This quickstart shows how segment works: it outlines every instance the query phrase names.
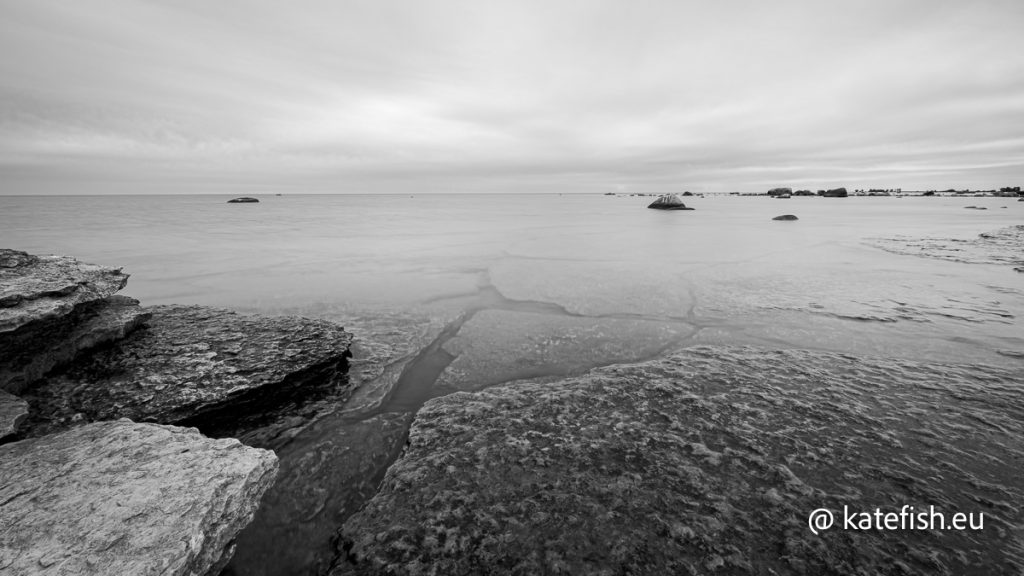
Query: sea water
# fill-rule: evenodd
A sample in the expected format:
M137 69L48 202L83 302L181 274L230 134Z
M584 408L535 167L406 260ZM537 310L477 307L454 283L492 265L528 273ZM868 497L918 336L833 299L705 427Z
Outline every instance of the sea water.
M1008 259L988 259L977 235L1024 224L1024 205L1011 198L879 197L777 199L728 195L686 198L693 211L648 211L649 197L621 195L295 195L261 196L259 204L229 204L220 196L122 196L0 197L0 246L39 253L69 254L88 262L124 268L132 276L124 293L147 305L167 303L204 304L267 314L296 314L337 320L356 335L352 375L360 386L350 405L329 411L272 446L282 460L282 475L251 528L242 535L233 568L239 574L304 574L327 566L337 526L374 490L374 484L400 448L408 422L426 399L460 390L469 391L525 378L553 379L608 364L643 361L690 345L750 345L758 348L830 351L868 357L1024 369L1024 275L1014 270L1014 247ZM780 214L795 214L799 221L773 221Z

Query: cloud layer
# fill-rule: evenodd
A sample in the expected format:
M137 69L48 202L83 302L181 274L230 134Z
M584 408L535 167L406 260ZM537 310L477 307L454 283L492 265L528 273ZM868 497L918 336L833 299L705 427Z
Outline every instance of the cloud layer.
M440 192L758 191L773 187L986 188L1021 184L1024 179L1024 59L1017 54L1024 23L1024 4L1014 0L971 2L909 0L830 3L809 0L704 2L676 0L558 2L362 1L288 3L246 0L148 2L38 0L0 3L0 194L282 191L297 192Z

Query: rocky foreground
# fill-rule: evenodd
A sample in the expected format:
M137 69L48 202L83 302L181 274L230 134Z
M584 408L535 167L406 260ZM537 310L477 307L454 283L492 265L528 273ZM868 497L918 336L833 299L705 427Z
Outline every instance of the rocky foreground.
M405 453L388 472L379 493L345 524L336 574L969 574L1020 573L1024 568L1024 484L1018 471L1024 459L1024 379L1019 372L974 366L934 365L815 352L699 347L660 360L605 368L557 383L518 383L430 400L416 416ZM903 505L946 513L984 514L983 530L842 530L843 506L856 511L899 511ZM808 529L808 513L821 507L835 512L839 524L816 535Z
M0 574L127 574L198 575L218 573L230 561L238 534L251 521L261 499L274 483L279 462L273 452L243 446L237 439L211 440L195 430L156 424L184 424L218 436L279 433L270 421L307 400L327 395L341 402L351 392L346 373L352 335L333 323L302 318L245 316L226 310L193 306L140 307L136 300L115 295L129 278L118 269L92 265L63 256L38 256L0 248Z
M89 424L61 433L0 446L0 573L15 575L197 575L216 574L231 555L234 538L251 520L262 495L274 483L278 459L269 451L246 447L234 439L212 440L191 429L119 421Z

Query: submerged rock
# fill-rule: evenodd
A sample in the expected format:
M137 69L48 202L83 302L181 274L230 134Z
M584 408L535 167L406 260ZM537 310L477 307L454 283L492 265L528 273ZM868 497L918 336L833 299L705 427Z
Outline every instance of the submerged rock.
M666 210L693 210L693 208L686 207L686 206L678 194L672 194L661 195L660 197L649 205L648 208Z
M923 238L901 237L868 239L869 244L893 253L934 258L959 262L982 264L1001 264L1024 265L1024 225L1015 225L980 234L975 238L968 239L946 238Z
M0 389L0 440L14 433L27 416L29 411L28 403L21 399Z
M772 220L781 221L793 221L798 220L797 216L789 214L785 215L775 216Z
M257 203L260 201L256 198L250 197L238 197L240 198L235 198L227 201L227 203Z
M66 315L77 305L102 299L115 293L125 286L129 277L118 269L83 263L68 256L36 256L14 250L0 249L0 333L10 332L32 322L48 320Z
M415 418L404 454L389 470L378 493L343 527L337 574L706 574L890 574L896 564L900 574L1017 573L1024 565L1024 539L1014 527L1024 522L1018 461L1024 458L1024 408L1018 398L1024 382L1018 372L974 365L938 365L816 352L700 347L641 364L612 366L562 381L519 383L429 400ZM984 513L984 530L835 530L811 532L807 514L822 507L834 512L841 524L843 510L897 512L905 505L946 514Z
M214 440L202 436L195 430L119 420L82 426L62 433L0 446L0 568L5 574L62 575L159 574L168 576L216 574L232 556L235 537L251 520L264 492L274 483L278 462L273 452L247 447L232 439Z
M334 323L306 318L246 316L222 309L194 306L169 305L144 308L152 317L148 324L124 339L79 360L62 373L39 382L25 397L33 407L30 435L65 426L76 420L94 421L125 417L142 421L196 425L204 429L217 426L218 419L234 424L249 414L258 414L292 395L312 393L312 389L337 391L342 388L340 400L350 391L344 374L353 336Z
M16 330L0 333L0 388L16 393L21 393L55 367L68 363L84 351L105 343L123 338L149 318L150 314L142 310L136 300L121 296L113 296L108 298L78 305L65 316L34 321Z

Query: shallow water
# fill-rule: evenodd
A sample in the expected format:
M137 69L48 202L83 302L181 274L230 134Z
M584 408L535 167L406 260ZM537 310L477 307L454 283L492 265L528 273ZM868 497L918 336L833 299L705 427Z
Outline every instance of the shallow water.
M664 212L644 209L651 198L553 195L267 196L258 204L228 204L219 196L99 197L0 197L0 246L40 253L68 253L86 261L123 267L133 276L124 292L148 305L172 302L225 306L244 311L325 317L345 325L358 336L351 376L363 385L348 406L326 406L271 444L282 459L282 482L265 503L253 528L243 534L233 566L239 574L301 574L328 566L333 532L369 492L400 447L411 414L429 397L524 378L554 378L613 363L642 361L692 344L742 344L770 348L800 348L906 360L951 362L1024 369L1024 276L1003 260L962 252L963 258L916 257L936 245L945 254L981 234L1024 223L1024 203L1002 198L822 198L710 197L690 200L696 211ZM773 215L797 214L795 222L771 221Z

